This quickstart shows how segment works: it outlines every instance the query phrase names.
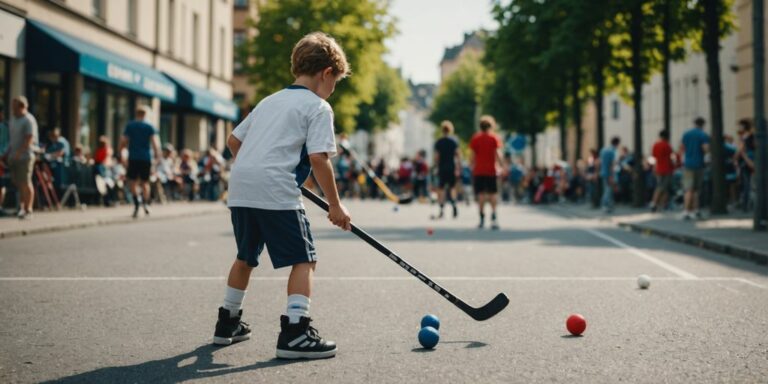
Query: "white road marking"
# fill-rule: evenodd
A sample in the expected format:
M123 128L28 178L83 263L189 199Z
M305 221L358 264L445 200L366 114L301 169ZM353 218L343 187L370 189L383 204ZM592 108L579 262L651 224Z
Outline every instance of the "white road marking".
M0 277L0 282L40 282L71 281L88 281L101 282L124 281L132 282L139 281L224 281L226 276L159 276L155 277L147 276L121 277L30 277ZM480 276L476 277L470 276L439 276L431 278L436 281L499 281L522 282L532 282L551 281L555 282L602 281L636 281L636 277L578 277L556 276ZM762 285L741 277L697 277L692 279L687 277L652 277L653 281L684 281L693 282L716 281L737 281L761 289L768 289L768 286ZM411 276L342 276L338 277L322 276L316 276L313 280L324 281L417 281ZM251 277L251 281L287 281L287 276L274 276L272 277Z
M740 293L739 291L735 289L719 283L716 283L718 286L724 289L733 293L739 294Z
M739 281L752 286L763 289L768 289L765 285L763 285L753 282L752 281L745 278L735 278L736 281Z
M623 242L599 231L589 228L583 229L583 230L590 233L595 236L607 241L627 251L668 271L684 279L694 280L699 278L698 277L688 272L665 262Z

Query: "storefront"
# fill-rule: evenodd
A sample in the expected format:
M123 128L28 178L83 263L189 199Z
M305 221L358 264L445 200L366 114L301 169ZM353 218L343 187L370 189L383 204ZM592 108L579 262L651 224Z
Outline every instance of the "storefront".
M161 115L160 132L161 139L166 138L164 142L169 142L179 149L186 148L196 150L203 150L212 147L220 151L224 150L226 136L228 129L239 117L239 109L235 103L208 90L194 85L166 73L165 75L177 85L177 103L162 106L163 114Z
M40 138L45 137L46 132L55 127L61 128L64 135L76 146L81 146L85 154L94 150L99 136L107 136L115 147L125 126L133 117L133 112L138 105L158 106L154 99L169 103L176 103L177 86L156 70L73 36L38 21L28 20L26 34L27 59L26 63L31 112L37 116L40 127Z
M10 101L12 97L20 93L22 83L21 64L24 57L24 30L25 22L23 18L0 9L0 108L4 113L5 118L8 119L10 114Z

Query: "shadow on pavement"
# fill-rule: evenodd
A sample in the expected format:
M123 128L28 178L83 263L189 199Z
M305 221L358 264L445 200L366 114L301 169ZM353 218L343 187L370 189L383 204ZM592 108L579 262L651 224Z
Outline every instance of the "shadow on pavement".
M445 341L441 343L444 344L466 344L465 348L469 349L486 347L489 344L477 341Z
M583 337L583 335L577 335L568 334L564 335L561 335L561 338L566 339L579 339Z
M222 348L211 344L201 346L190 352L164 359L150 361L134 365L101 368L88 372L45 382L46 383L176 383L190 380L208 378L278 366L302 362L301 360L284 360L274 359L243 366L234 366L214 363L213 358L214 352ZM191 364L180 366L183 361L194 358Z

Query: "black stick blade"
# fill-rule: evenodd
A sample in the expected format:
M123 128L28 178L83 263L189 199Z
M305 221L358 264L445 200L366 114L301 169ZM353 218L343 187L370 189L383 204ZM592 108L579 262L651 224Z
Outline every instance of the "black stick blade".
M413 200L413 195L402 195L398 197L398 204L410 204Z
M461 306L464 311L474 319L478 321L484 321L494 316L503 310L510 303L508 298L504 293L500 293L491 301L482 307L478 308L474 308L465 304L466 308Z

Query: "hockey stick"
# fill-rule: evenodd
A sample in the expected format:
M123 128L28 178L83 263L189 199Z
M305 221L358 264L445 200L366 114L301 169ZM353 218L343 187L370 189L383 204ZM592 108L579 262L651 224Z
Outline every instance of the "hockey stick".
M363 230L351 223L351 231L356 235L385 255L404 269L416 277L453 304L477 321L487 320L502 311L508 304L509 300L505 294L500 293L490 302L479 308L475 308L469 305L462 300L446 290L398 256ZM329 210L329 204L314 193L304 187L301 187L302 194L325 211Z
M412 195L397 196L387 187L383 180L382 181L368 165L358 159L357 153L350 147L347 142L342 141L338 143L342 149L352 155L353 160L359 164L364 169L367 174L384 194L388 199L399 204L407 204L411 203L413 199Z

